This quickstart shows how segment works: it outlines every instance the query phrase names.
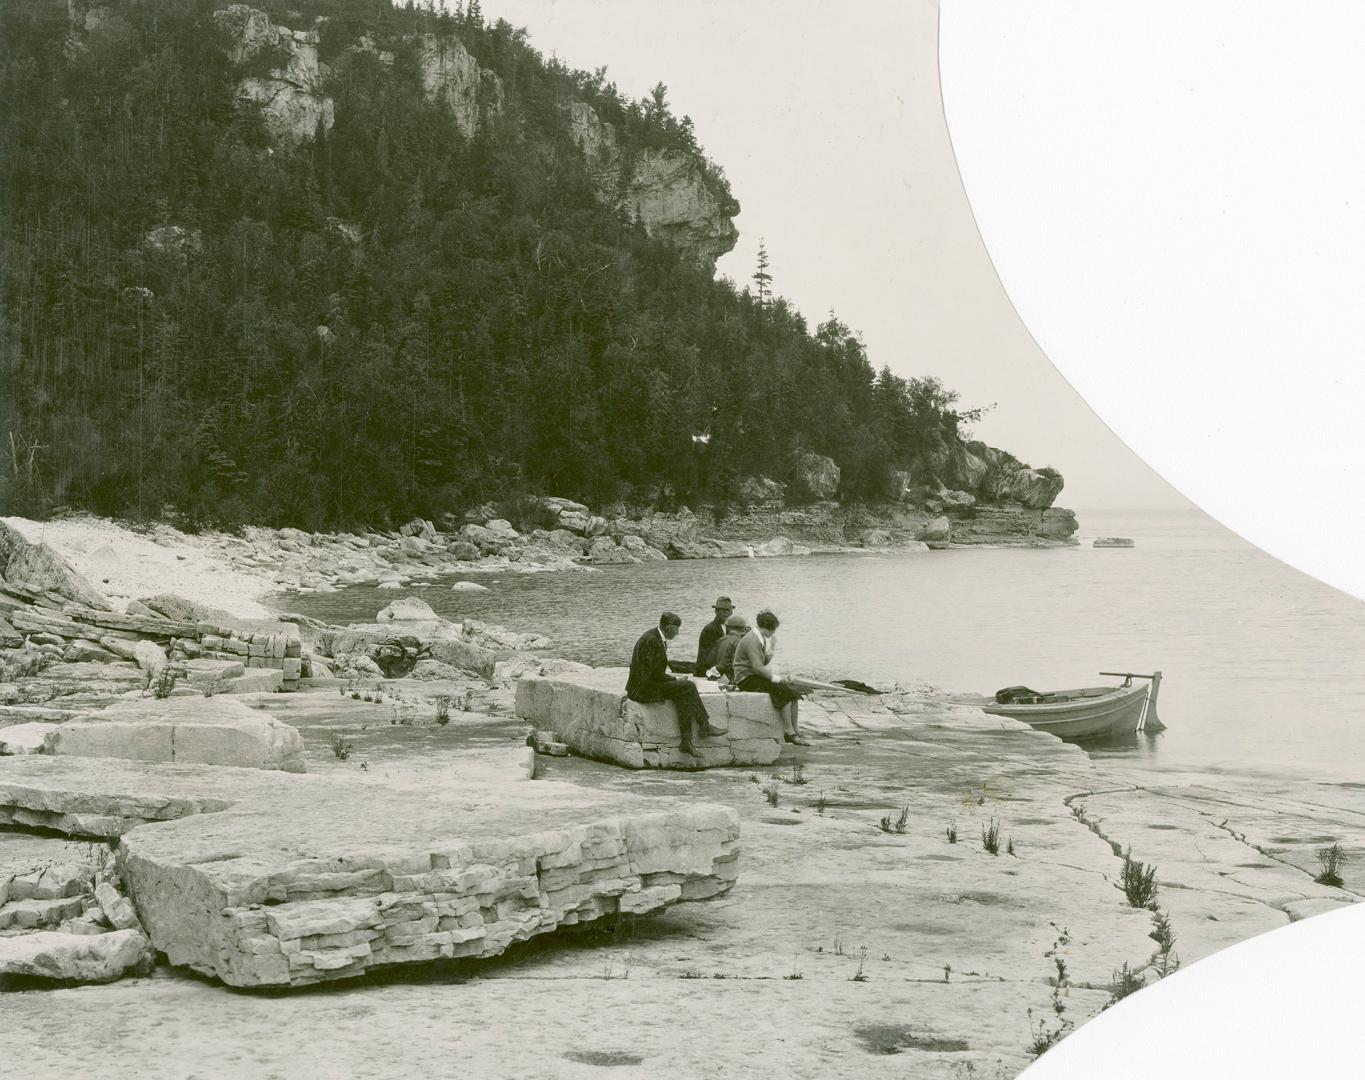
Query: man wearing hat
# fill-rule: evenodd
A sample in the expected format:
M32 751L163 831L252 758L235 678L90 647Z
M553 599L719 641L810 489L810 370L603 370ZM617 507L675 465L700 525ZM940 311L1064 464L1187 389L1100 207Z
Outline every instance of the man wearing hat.
M717 598L713 606L715 617L703 627L700 633L694 672L697 676L704 676L716 663L717 649L726 632L725 621L734 613L734 604L728 596L721 595Z

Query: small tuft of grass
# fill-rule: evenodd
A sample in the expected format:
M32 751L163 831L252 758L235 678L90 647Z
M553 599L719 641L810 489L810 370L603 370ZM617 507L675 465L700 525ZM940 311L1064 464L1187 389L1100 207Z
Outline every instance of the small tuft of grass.
M999 824L996 818L992 817L988 825L983 825L981 834L982 846L991 856L998 856L1000 849L1000 833Z
M1016 852L1013 840L1012 835L1008 838L1006 852L1010 856L1016 856Z
M777 784L774 783L762 789L769 806L776 807L779 805L779 790Z
M178 679L177 674L168 662L154 672L149 671L146 680L146 688L150 690L154 698L160 700L169 698L174 690Z
M345 761L350 755L353 749L353 742L337 731L331 731L329 735L329 745L335 757L339 760Z
M435 723L439 726L444 726L448 724L450 720L450 711L453 698L449 695L439 695L434 698L436 712L435 717Z
M956 844L958 841L958 833L956 823L952 821L946 828L946 836L948 844Z
M1156 880L1157 867L1132 859L1131 848L1125 850L1121 879L1121 887L1130 905L1137 908L1155 909L1158 888Z
M1109 1008L1124 998L1142 989L1144 985L1143 980L1139 974L1131 969L1126 961L1120 969L1113 972L1107 988L1110 994L1110 999L1104 1008Z
M783 980L788 981L798 981L803 979L804 977L803 973L796 971L790 973L783 976Z
M1317 858L1321 867L1321 873L1314 878L1317 883L1342 889L1344 883L1343 879L1340 874L1340 869L1347 861L1347 855L1338 842L1326 847L1320 848L1317 852Z
M828 803L824 792L821 791L815 805L817 810L818 814L823 815L827 809Z

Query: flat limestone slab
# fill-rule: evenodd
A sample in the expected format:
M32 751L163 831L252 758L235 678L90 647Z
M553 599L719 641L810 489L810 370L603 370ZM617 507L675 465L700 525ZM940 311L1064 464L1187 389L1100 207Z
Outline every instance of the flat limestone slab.
M48 931L0 938L0 976L21 976L77 983L99 983L112 981L131 971L150 966L151 957L147 939L138 929L124 929L101 934L87 935Z
M726 807L690 803L679 805L552 782L490 783L476 780L404 785L329 776L73 758L26 757L0 760L0 819L122 837L118 854L124 882L153 945L175 963L239 986L300 985L353 976L377 966L499 954L513 942L606 915L649 912L679 901L706 899L729 891L738 873L738 814Z
M549 731L578 754L636 768L689 768L772 764L782 751L782 723L766 694L726 692L707 681L695 680L712 724L725 730L723 735L695 740L699 756L681 753L679 727L674 706L668 703L640 704L625 698L626 668L606 668L564 673L551 677L529 676L517 680L516 713L540 729Z
M48 754L87 757L105 757L157 762L216 765L304 772L303 739L294 727L231 698L192 696L161 699L149 698L123 701L97 713L58 725L45 737L44 752Z

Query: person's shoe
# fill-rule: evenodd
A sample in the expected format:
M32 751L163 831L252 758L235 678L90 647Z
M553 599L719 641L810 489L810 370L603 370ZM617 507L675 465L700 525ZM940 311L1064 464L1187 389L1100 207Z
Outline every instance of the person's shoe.
M680 743L680 751L685 754L691 756L700 756L694 745L691 742L685 741Z
M803 746L807 746L811 745L808 740L798 733L793 734L786 734L784 737L785 741L792 744Z
M698 724L698 735L701 737L716 737L726 734L725 730L715 727L708 722L703 721Z

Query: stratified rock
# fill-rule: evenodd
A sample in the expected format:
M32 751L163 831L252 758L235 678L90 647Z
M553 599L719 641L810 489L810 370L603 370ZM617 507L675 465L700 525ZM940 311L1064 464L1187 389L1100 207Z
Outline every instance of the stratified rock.
M94 896L104 917L113 928L123 930L134 929L141 930L141 926L134 908L130 900L124 896L109 882L101 882L94 888Z
M432 608L423 600L413 597L405 597L386 606L377 614L377 621L382 623L387 622L435 621L439 618Z
M299 985L352 976L385 965L496 955L513 943L565 926L620 913L645 913L679 901L705 899L727 892L737 876L738 816L729 808L693 802L674 804L550 782L389 784L382 781L120 762L30 758L0 760L0 817L15 813L14 800L46 807L48 820L68 821L76 808L121 827L120 870L152 944L172 962L240 986ZM134 810L167 819L150 824L132 826L125 815Z
M95 643L84 639L76 639L67 646L63 653L63 661L70 663L83 662L110 663L118 661L119 657L110 651Z
M96 714L56 726L46 738L45 753L58 755L228 766L301 772L305 769L302 739L297 729L261 711L250 709L239 701L219 695L209 698L198 696L160 699L152 698L120 702Z
M32 543L5 521L0 520L0 578L13 582L21 582L43 591L48 591L88 607L109 611L111 605L90 583L73 571L59 555L43 543Z
M777 536L753 546L753 554L757 557L777 557L810 554L810 549L802 545L798 545L785 536Z
M516 714L548 732L580 754L635 768L691 768L736 765L771 764L781 755L783 724L767 695L720 691L713 683L696 683L713 726L720 728L723 734L694 740L699 755L684 755L679 748L680 732L675 708L671 703L642 704L625 699L626 670L612 668L562 673L552 677L525 676L517 681Z
M0 976L19 976L73 983L106 983L128 974L150 969L152 959L147 937L138 930L129 929L94 935L46 931L0 938Z
M1050 508L1065 484L1062 476L1054 470L1038 470L1022 468L1011 473L999 486L999 497L1005 500L1015 502L1032 509Z
M454 680L462 678L464 673L451 665L436 660L424 659L417 662L406 677L423 681Z
M27 722L0 728L0 755L14 755L37 754L43 752L46 738L57 725L40 722Z
M433 524L428 519L416 518L399 527L399 533L405 536L415 536L427 541L436 540L437 532Z

